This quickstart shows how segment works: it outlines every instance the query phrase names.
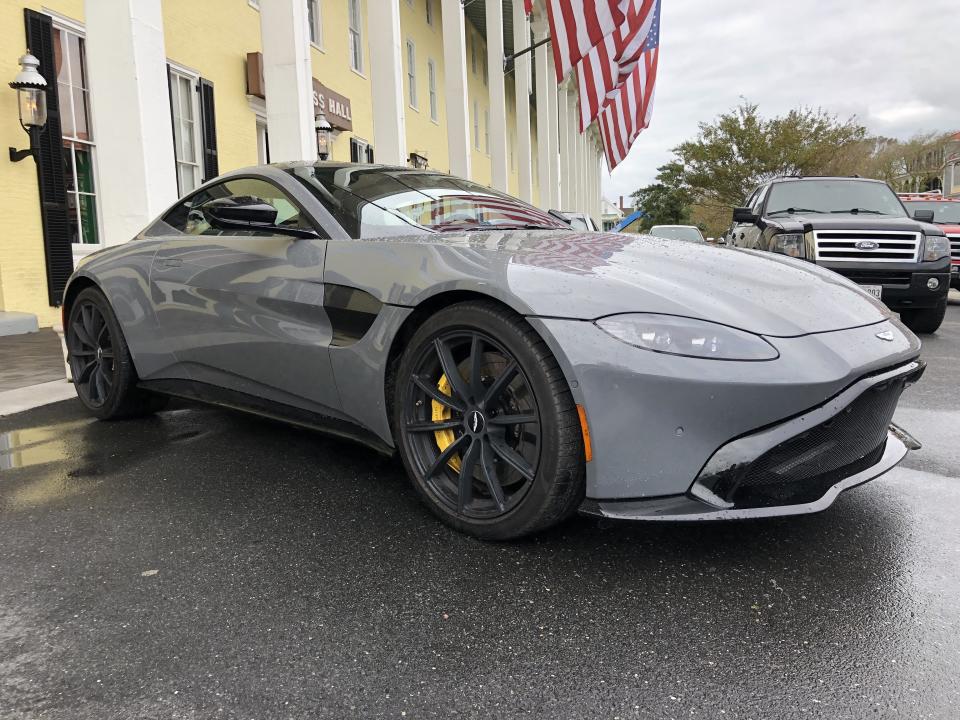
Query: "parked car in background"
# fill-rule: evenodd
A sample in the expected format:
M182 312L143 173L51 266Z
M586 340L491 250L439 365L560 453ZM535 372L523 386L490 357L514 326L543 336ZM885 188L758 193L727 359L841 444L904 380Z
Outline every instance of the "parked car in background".
M576 230L591 232L599 232L600 228L594 220L586 213L576 212L560 211L565 217L569 219L571 227Z
M912 218L892 189L883 181L845 177L783 177L763 183L747 199L743 207L734 209L731 233L736 247L765 251L802 259L830 269L844 276L900 314L902 321L915 332L932 333L939 328L945 315L950 281L950 246L942 229L933 223L934 213L926 209L917 210Z
M64 328L73 380L83 406L102 420L142 415L162 407L164 395L184 396L335 432L401 458L416 492L434 513L455 528L491 540L534 534L580 511L610 518L716 520L815 512L828 507L840 493L885 473L918 444L891 422L901 393L923 373L919 341L882 304L821 268L762 253L732 252L694 243L620 234L577 232L555 216L473 182L428 170L343 163L290 163L237 170L212 179L174 204L131 241L88 255L77 265L63 297ZM372 483L362 483L353 512L362 519Z
M684 225L656 225L651 227L648 234L653 236L680 240L704 244L706 242L700 230L696 226Z
M900 197L909 211L928 210L934 213L933 222L941 227L949 240L951 248L951 286L960 291L960 198L951 198L943 197L942 193L937 192L914 194L901 194Z

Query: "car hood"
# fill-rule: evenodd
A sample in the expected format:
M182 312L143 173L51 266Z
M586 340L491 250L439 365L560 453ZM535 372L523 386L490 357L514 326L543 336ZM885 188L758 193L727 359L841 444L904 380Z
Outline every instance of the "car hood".
M792 336L843 329L883 321L889 314L886 308L841 276L808 262L767 253L722 248L651 236L594 234L577 237L561 236L522 242L512 257L510 287L540 313L590 319L623 312L651 312L699 318L770 336Z
M833 215L811 213L771 218L767 219L769 224L781 226L789 230L799 230L801 226L803 231L818 230L875 230L921 232L931 229L931 226L907 217L885 217L867 214L841 214Z
M470 290L498 297L527 315L590 320L618 313L641 312L669 314L708 320L769 336L795 336L868 325L890 317L885 307L843 277L807 262L776 255L639 235L558 231L496 231L453 235L425 235L385 240L329 241L324 281L359 286L385 302L412 307L440 292Z

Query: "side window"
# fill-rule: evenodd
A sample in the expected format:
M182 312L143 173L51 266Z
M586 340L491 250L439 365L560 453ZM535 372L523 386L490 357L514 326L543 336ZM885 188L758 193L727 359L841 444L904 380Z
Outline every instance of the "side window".
M758 189L755 193L752 201L749 206L754 214L759 215L770 186L766 185Z
M270 230L269 225L308 230L313 229L312 225L288 196L269 182L252 178L238 178L215 184L190 196L170 211L147 234L151 235L166 234L256 236L270 236L276 234ZM229 206L264 206L264 228L233 228L217 226L211 215L214 208ZM275 216L269 209L275 210Z

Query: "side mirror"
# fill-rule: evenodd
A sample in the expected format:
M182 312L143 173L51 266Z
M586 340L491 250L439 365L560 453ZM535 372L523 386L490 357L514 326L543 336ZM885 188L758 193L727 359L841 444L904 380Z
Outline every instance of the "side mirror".
M738 207L733 209L733 214L732 218L734 223L745 223L750 224L756 222L758 218L753 213L750 208L744 207Z
M934 210L916 210L913 215L913 218L918 221L928 223L933 223L935 216Z
M212 226L222 229L261 229L274 226L277 216L277 209L263 200L252 196L236 196L215 199L205 204L200 208L205 218Z

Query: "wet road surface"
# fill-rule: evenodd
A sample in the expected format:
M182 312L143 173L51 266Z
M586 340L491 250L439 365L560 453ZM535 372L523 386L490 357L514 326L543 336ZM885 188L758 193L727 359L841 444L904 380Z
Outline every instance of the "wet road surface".
M418 504L398 465L351 444L236 413L183 405L146 420L117 423L91 422L72 400L0 421L0 718L345 718L349 717L734 718L960 718L960 384L960 306L953 304L940 335L925 340L926 377L905 395L897 419L926 444L898 469L844 496L823 514L799 518L709 525L630 525L579 518L538 539L514 544L483 544L449 531Z

